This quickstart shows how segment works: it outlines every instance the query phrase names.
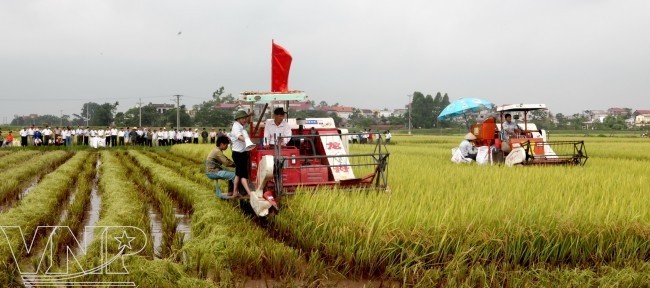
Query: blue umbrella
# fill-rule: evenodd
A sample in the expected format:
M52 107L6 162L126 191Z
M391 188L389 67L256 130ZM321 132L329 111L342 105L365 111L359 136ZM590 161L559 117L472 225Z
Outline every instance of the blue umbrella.
M464 116L467 124L467 120L466 113L471 112L477 112L482 109L490 109L494 106L492 103L486 100L477 98L461 98L452 102L446 107L441 112L438 117L439 120L442 120L458 116Z

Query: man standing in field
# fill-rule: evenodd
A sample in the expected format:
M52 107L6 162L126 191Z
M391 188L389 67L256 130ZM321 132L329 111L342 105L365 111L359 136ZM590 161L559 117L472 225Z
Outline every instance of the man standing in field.
M209 134L210 140L210 144L215 144L216 139L217 135L216 130L215 132L215 128L212 128L210 133Z
M208 133L204 127L201 133L202 143L203 144L207 144L207 139L209 134Z
M76 145L82 145L83 143L83 137L84 139L83 133L84 135L83 130L79 124L76 130Z
M21 147L26 147L28 142L27 143L28 137L27 139L28 133L26 127L23 127L19 132L19 134L21 138Z
M226 170L225 167L235 167L235 163L224 155L223 152L227 149L230 142L229 138L225 136L222 136L216 139L216 146L208 155L206 159L206 176L213 180L224 179L229 181L229 191L233 184L232 182L235 178L235 172ZM215 190L216 196L224 199L233 197L233 194L222 194L218 181L215 185Z
M33 141L34 131L34 125L33 125L27 129L28 135L28 145L32 146L34 145Z
M46 126L42 133L43 135L43 142L45 146L50 145L51 140L52 136L52 130L48 127L50 126Z
M90 128L88 125L83 131L83 145L89 145Z

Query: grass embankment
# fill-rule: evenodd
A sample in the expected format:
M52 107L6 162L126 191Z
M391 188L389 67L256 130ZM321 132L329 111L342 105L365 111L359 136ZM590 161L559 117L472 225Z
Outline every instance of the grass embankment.
M426 286L461 284L470 286L497 285L572 285L576 284L641 286L650 284L650 210L647 205L650 201L646 183L650 170L645 162L625 159L626 144L614 147L607 143L587 143L591 157L586 167L521 167L457 165L450 162L450 148L457 145L455 138L412 136L408 139L400 139L400 146L392 148L389 182L392 193L336 192L309 194L304 192L289 200L285 208L275 219L274 224L292 244L307 250L320 251L322 257L346 275L398 279L405 284ZM606 151L607 158L599 158L599 154ZM365 149L358 145L351 149Z
M26 241L29 246L37 226L56 225L58 218L51 215L57 215L70 190L70 181L74 182L83 166L89 153L78 153L51 173L45 175L40 183L13 208L0 215L0 226L17 226L21 228ZM0 243L0 286L7 287L20 285L16 264L13 260L11 246L17 257L22 257L25 247L21 235L14 230L8 230L4 228L5 236ZM53 161L57 159L66 159L70 155L64 152L52 152L42 157L52 157L47 159Z
M5 201L15 197L23 189L27 188L32 179L36 179L51 171L71 157L73 154L62 151L56 151L41 154L33 157L30 161L17 164L11 168L2 172L2 181L0 181L0 201Z
M208 278L227 286L235 284L248 278L270 278L278 280L291 279L309 280L320 268L310 264L318 263L315 259L309 263L295 250L271 239L262 229L255 225L241 213L239 209L223 201L215 199L214 190L185 178L176 171L156 163L153 159L136 151L128 151L143 169L147 170L152 176L153 180L163 186L166 190L176 194L173 198L184 200L192 205L192 237L183 247L184 256L183 263L191 274L204 278Z
M100 177L99 186L102 197L102 204L101 217L96 226L130 226L137 227L149 234L149 223L147 217L147 207L136 190L136 186L132 184L128 171L120 162L115 152L101 151L102 164L100 170ZM89 275L83 280L88 281L133 281L138 285L144 287L206 287L213 286L209 283L198 279L189 277L184 273L182 267L169 260L151 260L147 257L137 255L126 257L125 264L129 273L120 275L112 274ZM84 267L98 267L102 261L100 252L101 239L95 239L90 246L86 255L83 259ZM146 239L137 236L130 244L136 249L143 246ZM109 249L115 249L117 241L109 241ZM110 234L107 239L119 236ZM149 251L151 251L150 241L147 245ZM120 233L120 231L112 230L114 232Z

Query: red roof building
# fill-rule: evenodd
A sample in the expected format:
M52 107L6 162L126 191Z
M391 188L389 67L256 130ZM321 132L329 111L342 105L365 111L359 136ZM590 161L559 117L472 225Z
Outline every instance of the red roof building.
M607 113L610 115L624 115L628 113L629 109L627 108L612 107L607 110Z
M633 114L634 117L635 115L635 117L639 115L650 115L650 110L635 110Z

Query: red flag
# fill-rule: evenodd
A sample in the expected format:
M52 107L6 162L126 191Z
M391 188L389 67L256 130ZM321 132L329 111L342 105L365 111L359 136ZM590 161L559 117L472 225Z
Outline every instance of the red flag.
M272 40L272 85L271 92L288 92L288 77L291 64L292 58L288 51L282 47L276 44Z

